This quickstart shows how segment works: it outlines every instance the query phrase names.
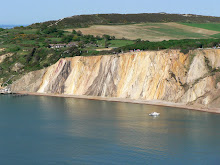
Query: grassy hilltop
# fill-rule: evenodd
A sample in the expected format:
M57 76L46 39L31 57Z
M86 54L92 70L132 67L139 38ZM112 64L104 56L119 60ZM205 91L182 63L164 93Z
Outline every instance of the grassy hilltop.
M216 17L189 15L167 14L99 14L97 15L86 15L69 17L56 21L50 21L42 23L38 23L25 27L16 27L12 29L0 29L0 85L8 85L3 83L13 77L8 83L10 83L24 74L31 71L40 69L51 65L61 58L65 57L98 55L107 54L114 54L127 51L134 49L148 50L169 49L180 49L184 52L188 52L189 49L212 47L219 45L220 39L220 18ZM63 46L60 48L50 48L51 44L59 45Z
M37 23L30 26L36 28L43 25L44 24L48 26L49 25L55 25L59 28L67 28L72 27L76 28L83 27L87 27L92 25L96 25L117 24L126 24L149 23L156 23L161 22L159 23L174 22L180 22L191 23L189 22L198 23L220 23L220 17L205 16L189 14L177 14L157 13L143 13L139 14L104 14L84 15L80 15L69 17L56 21L49 21L41 23Z

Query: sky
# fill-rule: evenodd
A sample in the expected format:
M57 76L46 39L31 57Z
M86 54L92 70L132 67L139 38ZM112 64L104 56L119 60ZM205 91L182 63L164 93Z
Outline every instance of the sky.
M168 13L189 14L193 14L215 16L219 16L220 18L219 0L0 0L0 24L5 24L28 25L34 23L47 21L52 20L57 20L62 18L71 16L75 15L88 14L117 13L125 14L130 13L153 13L164 12Z

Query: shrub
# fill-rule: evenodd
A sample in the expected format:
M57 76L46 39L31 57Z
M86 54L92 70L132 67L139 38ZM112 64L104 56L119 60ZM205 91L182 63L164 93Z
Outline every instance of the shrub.
M16 46L9 49L10 52L16 52L22 49L18 46Z

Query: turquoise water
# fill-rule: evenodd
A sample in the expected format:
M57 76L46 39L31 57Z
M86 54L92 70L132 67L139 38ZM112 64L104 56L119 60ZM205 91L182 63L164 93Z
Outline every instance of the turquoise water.
M44 97L40 96L13 97L8 96L0 96L0 165L42 165L55 164L59 165L84 164L176 164L208 164L220 164L220 115L174 108L124 103L85 100L81 99ZM147 115L154 110L162 114L156 118Z

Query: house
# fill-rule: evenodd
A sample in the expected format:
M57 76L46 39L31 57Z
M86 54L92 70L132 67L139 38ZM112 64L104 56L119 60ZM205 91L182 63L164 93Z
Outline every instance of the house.
M78 47L78 42L71 42L67 44L49 44L49 48L52 48L54 49L57 48L55 49L67 47L72 47L74 46Z
M6 87L4 88L0 88L0 94L10 94L11 92L10 88Z
M67 44L66 47L71 47L75 46L78 47L78 42L71 42Z
M66 47L66 44L49 44L49 48L62 48Z

